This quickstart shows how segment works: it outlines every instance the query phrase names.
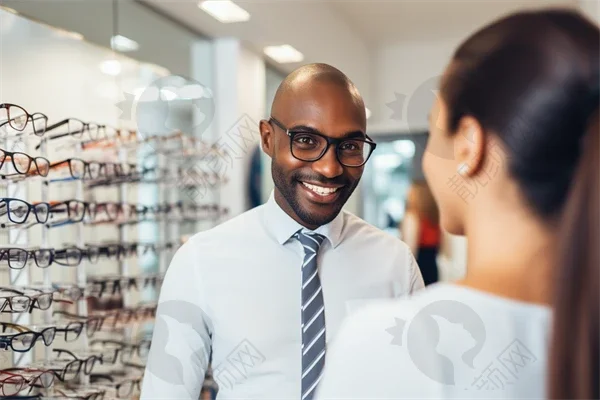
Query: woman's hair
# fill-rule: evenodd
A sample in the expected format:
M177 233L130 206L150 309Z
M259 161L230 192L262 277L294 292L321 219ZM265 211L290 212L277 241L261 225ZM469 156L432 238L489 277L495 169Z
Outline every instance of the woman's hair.
M439 224L439 212L437 204L429 187L425 181L418 180L420 181L414 181L409 187L407 195L407 203L406 210L414 212L421 218L425 218L430 222L434 224Z
M526 203L540 219L555 222L562 220L559 230L562 248L556 269L553 339L549 371L550 398L599 398L599 261L599 151L599 133L598 113L600 74L600 32L597 26L573 10L547 10L522 12L503 18L475 33L458 48L441 87L441 95L448 105L448 124L451 134L457 131L462 116L471 116L477 119L486 133L495 135L500 139L507 154L507 170L519 185Z

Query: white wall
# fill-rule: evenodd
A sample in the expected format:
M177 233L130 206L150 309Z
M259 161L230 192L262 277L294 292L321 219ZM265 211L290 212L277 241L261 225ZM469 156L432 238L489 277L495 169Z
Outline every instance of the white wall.
M213 91L215 98L215 121L214 138L220 147L231 153L232 158L225 161L228 181L221 190L221 205L230 209L230 218L247 210L248 205L247 186L247 177L251 152L259 143L258 122L265 116L265 65L263 59L244 47L239 40L232 38L220 38L213 42L216 67L214 73L216 79Z
M377 99L371 123L391 124L398 130L414 130L427 129L427 104L423 102L421 108L417 112L413 111L407 116L409 102L414 92L425 82L442 74L447 63L455 47L459 43L459 39L442 39L438 41L398 43L378 47L373 62L374 66L373 75L373 86ZM396 100L396 94L407 96L402 109L394 110L402 113L402 120L392 119L394 113L387 104Z

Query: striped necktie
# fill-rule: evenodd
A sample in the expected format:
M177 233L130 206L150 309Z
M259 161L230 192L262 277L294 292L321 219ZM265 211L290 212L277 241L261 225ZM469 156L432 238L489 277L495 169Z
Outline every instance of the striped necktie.
M317 252L324 239L324 236L314 233L301 230L293 236L300 241L304 249L304 259L302 269L302 306L301 310L302 332L302 377L301 381L302 393L301 400L311 400L321 376L325 361L326 338L325 331L325 318L323 294L317 267Z

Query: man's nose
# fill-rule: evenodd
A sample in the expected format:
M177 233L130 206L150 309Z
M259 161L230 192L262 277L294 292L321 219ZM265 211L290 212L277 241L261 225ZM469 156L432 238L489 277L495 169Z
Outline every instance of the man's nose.
M343 172L343 166L339 162L337 158L336 152L336 148L334 146L330 146L326 153L317 161L313 162L312 169L315 171L328 178L334 178L341 175Z

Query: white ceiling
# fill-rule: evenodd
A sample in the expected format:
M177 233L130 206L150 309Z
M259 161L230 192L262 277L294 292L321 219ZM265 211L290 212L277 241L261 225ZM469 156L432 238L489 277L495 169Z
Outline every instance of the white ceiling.
M579 0L389 0L385 1L335 0L324 1L308 0L237 0L236 2L251 14L251 21L235 24L223 24L215 20L197 7L198 0L139 0L145 3L194 29L211 37L232 36L243 39L249 47L261 52L265 45L288 43L299 49L306 57L307 62L321 61L334 57L333 53L353 53L372 50L374 46L405 41L421 41L452 37L461 37L501 15L517 9L555 5L577 6ZM299 65L280 65L282 71L290 71ZM359 62L360 58L355 58L354 63Z
M578 0L415 0L386 1L331 1L331 5L353 25L358 29L365 38L373 44L378 44L402 41L418 41L452 37L462 37L488 22L502 15L518 9L552 6L577 6Z

